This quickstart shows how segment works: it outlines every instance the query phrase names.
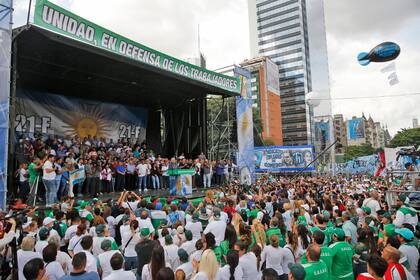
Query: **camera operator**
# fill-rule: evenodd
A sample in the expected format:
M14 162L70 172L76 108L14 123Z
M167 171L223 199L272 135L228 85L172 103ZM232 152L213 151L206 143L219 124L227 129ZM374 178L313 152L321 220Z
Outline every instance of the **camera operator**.
M15 235L16 237L16 222L14 218L5 219L2 212L2 217L0 224L0 266L1 270L0 277L4 278L11 274L11 267L9 264L12 259L14 255L13 252L13 248L16 248Z
M9 244L14 238L16 233L16 223L15 219L12 218L7 220L8 224L10 225L10 229L7 231L8 230L4 228L4 226L3 222L1 222L0 229L0 252L3 252L5 248L5 246Z

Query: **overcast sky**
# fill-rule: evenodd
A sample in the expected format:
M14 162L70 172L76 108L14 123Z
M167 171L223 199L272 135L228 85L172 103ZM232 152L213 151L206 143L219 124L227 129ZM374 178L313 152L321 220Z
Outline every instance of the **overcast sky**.
M330 82L331 98L401 94L420 92L420 0L325 0L325 22L327 33ZM249 57L247 0L126 0L122 1L108 0L53 0L52 2L71 10L77 14L105 27L145 45L183 59L195 55L198 47L197 32L200 24L201 48L207 58L207 65L210 70L240 62ZM385 122L393 135L399 128L412 127L412 117L420 118L420 95L407 97L345 100L333 100L333 113L340 113L349 118L354 115L371 115L375 121ZM359 66L356 59L358 52L367 51L383 41L393 41L399 44L402 50L400 55L396 61L397 73L400 83L394 86L389 86L386 75L379 71L387 64L372 64L366 67ZM15 0L15 25L24 24L26 17L28 0Z

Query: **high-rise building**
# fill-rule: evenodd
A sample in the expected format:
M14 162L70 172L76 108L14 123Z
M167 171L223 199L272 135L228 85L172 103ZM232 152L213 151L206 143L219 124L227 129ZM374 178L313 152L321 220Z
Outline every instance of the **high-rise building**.
M417 118L413 118L413 128L419 128L418 119Z
M267 56L279 66L279 74L281 102L283 141L284 145L299 145L312 143L311 115L313 115L305 101L305 94L312 91L311 66L309 51L309 45L306 0L248 0L250 32L251 57ZM322 26L318 30L324 30L320 35L325 37L324 21L321 22ZM328 85L328 67L327 65L325 79ZM323 53L326 62L326 41L324 39L325 52ZM321 115L331 114L331 110ZM327 90L324 86L318 90Z
M252 76L251 82L254 109L259 120L261 120L261 131L257 131L264 143L265 144L270 143L274 145L283 145L282 132L282 119L280 99L279 80L278 66L273 61L267 57L259 57L243 61L240 66L250 71ZM256 124L257 119L254 119L254 128Z
M347 145L347 131L343 115L341 114L337 114L333 116L334 122L334 139L337 139L337 145L335 145L336 153L340 154L344 153L344 149Z

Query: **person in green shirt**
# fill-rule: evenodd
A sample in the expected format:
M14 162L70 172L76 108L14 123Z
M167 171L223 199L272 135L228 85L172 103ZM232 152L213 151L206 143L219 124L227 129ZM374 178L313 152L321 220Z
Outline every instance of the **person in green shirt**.
M332 260L333 262L331 249L328 247L323 245L325 242L325 234L321 230L317 230L313 233L312 238L312 244L319 245L320 247L321 252L320 259L321 260L326 264L328 272L328 275L331 275L332 265ZM303 264L307 264L308 260L306 254L304 254L301 258L301 263Z
M40 171L42 167L41 162L42 161L38 158L36 156L30 164L29 163L28 170L29 175L28 182L30 186L32 186L36 179L40 174Z
M286 244L285 237L286 229L284 229L284 234L279 227L279 221L277 217L273 217L270 222L270 226L266 231L266 245L269 245L270 236L273 235L277 235L279 239L279 243L280 247L284 247Z
M331 275L330 279L335 280L353 280L354 276L353 275L353 271L352 260L354 253L352 246L347 242L345 240L345 233L342 228L337 228L334 230L333 239L334 243L328 247L332 250L331 251L333 260L332 265Z
M311 280L315 279L320 280L326 280L330 279L327 266L320 258L321 254L321 249L319 245L315 244L312 244L307 248L306 253L306 257L308 261L306 264L303 264L306 274L305 280Z

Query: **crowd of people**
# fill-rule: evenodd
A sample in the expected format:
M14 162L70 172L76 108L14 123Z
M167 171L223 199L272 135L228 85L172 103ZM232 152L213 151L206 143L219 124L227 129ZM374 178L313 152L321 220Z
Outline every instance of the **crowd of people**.
M96 196L110 192L119 192L125 190L135 190L145 192L152 189L167 189L173 192L176 181L176 176L172 176L170 171L174 169L191 169L195 172L192 177L193 187L197 188L223 185L225 181L231 183L236 166L230 161L209 161L204 154L200 154L196 159L187 159L183 154L176 158L167 159L155 154L148 148L146 143L133 143L128 140L120 140L116 142L94 137L86 137L82 139L78 137L61 139L57 137L45 139L40 137L32 139L22 137L16 148L16 157L18 165L16 171L17 189L13 189L12 193L21 198L27 198L30 190L36 187L38 198L43 199L45 194L45 203L49 206L67 196L84 195ZM76 170L81 170L84 180L73 183L70 174Z
M311 279L363 280L368 279L419 279L419 243L418 212L409 205L409 198L400 192L397 201L397 210L390 209L384 200L385 183L380 179L360 176L348 178L342 177L326 177L275 178L270 176L261 178L253 186L243 186L232 183L219 188L207 190L205 196L192 199L154 196L134 191L122 191L117 200L80 200L68 198L62 203L44 209L30 208L18 238L17 267L19 279L72 279L131 279L156 280L179 279L209 280L222 279L292 279L296 280Z

